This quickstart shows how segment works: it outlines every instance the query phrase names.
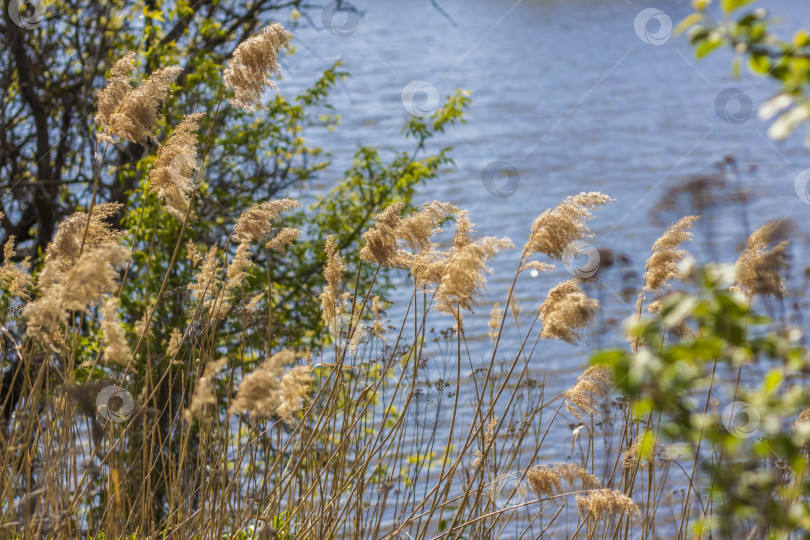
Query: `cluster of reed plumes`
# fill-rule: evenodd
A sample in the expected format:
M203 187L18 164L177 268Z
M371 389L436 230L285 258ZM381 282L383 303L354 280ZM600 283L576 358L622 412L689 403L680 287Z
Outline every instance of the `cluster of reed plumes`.
M190 114L159 149L148 189L181 226L175 263L194 267L186 327L173 328L165 344L150 337L155 313L166 299L162 287L136 325L121 325L123 280L131 279L133 251L149 245L110 224L119 207L96 202L61 223L34 279L27 260L15 264L13 238L5 247L0 286L20 307L3 319L0 367L15 373L0 395L3 409L0 529L27 537L77 538L89 535L196 538L423 538L655 537L658 511L680 504L666 488L670 465L655 445L641 444L639 427L626 406L613 400L611 374L601 366L590 367L561 395L546 395L544 382L533 377L540 340L580 343L596 320L601 303L587 293L593 280L576 278L549 287L547 297L526 320L514 294L524 270L549 272L571 244L589 236L588 220L612 199L600 193L574 194L539 216L530 228L508 295L491 313L487 362L475 360L483 342L468 341L465 328L483 294L491 260L514 245L508 239L476 236L466 212L447 203L431 202L408 214L403 203L389 205L362 236L360 259L376 271L409 272L415 285L398 321L385 318L392 309L371 287L359 291L333 238L326 239L322 309L322 328L313 341L290 351L265 329L262 347L247 346L246 326L231 334L227 320L285 308L273 304L273 290L250 291L248 275L264 271L272 284L272 270L255 263L262 250L284 253L302 231L284 225L284 215L302 206L291 198L264 202L242 213L223 249L184 243L182 232L193 215L198 114ZM116 64L98 103L99 140L107 146L119 139L141 142L154 137L157 113L179 68L160 69L133 90L128 79L135 55L127 55ZM256 108L290 36L276 24L240 45L224 76L235 106ZM755 232L741 258L738 287L747 294L783 294L784 244L772 245L775 225ZM653 247L638 305L640 317L645 295L661 293L677 278L695 216L674 224ZM165 396L166 380L184 399L181 408ZM456 227L451 243L437 240L450 222ZM441 323L449 329L435 336L432 327ZM156 370L152 358L167 359Z

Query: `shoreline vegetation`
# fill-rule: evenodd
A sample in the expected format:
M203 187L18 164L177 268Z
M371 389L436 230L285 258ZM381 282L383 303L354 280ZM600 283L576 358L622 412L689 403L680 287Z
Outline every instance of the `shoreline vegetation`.
M348 253L335 234L320 237L319 290L309 301L320 321L297 341L278 335L274 320L295 318L295 304L285 297L273 257L288 257L308 235L305 207L291 198L270 198L241 212L221 244L206 245L189 239L220 104L255 112L279 71L278 53L290 47L290 33L274 23L239 44L228 63L214 116L190 111L161 143L155 139L163 107L183 69L176 66L159 67L135 87L131 81L137 54L125 53L113 66L97 99L93 191L89 206L61 220L38 260L16 257L14 236L5 243L0 281L6 311L0 315L2 387L0 531L8 538L401 538L416 539L737 537L780 538L806 535L810 527L807 468L810 437L809 357L801 326L790 314L786 276L792 265L788 223L773 220L752 231L735 264L698 263L686 249L702 216L686 215L669 224L650 248L633 315L622 326L626 346L596 350L572 387L552 396L530 368L543 363L545 339L577 345L600 324L600 282L619 256L603 249L581 261L592 218L614 199L598 191L573 194L536 217L523 240L479 235L465 210L439 200L411 208L406 197L388 202L356 234L355 253ZM140 193L131 207L96 197L108 150L128 142L157 148ZM508 293L486 314L474 312L500 252L522 250ZM548 295L538 307L521 304L514 294L519 279L547 274L561 263L573 277L558 284L544 280ZM390 271L409 272L414 286L401 320L387 318L386 277ZM466 95L457 92L436 116L410 125L421 140L459 119ZM473 317L489 318L488 363L475 370L464 327ZM451 369L440 379L425 378L424 366L442 360ZM571 449L549 448L551 430L565 431ZM474 406L460 400L460 381L469 381ZM415 177L428 177L445 158L443 153ZM568 458L547 459L553 451Z

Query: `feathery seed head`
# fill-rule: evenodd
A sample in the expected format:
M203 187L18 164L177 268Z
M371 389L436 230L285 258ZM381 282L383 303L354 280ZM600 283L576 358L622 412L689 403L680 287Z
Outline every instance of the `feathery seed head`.
M789 268L788 240L779 241L783 236L783 221L772 221L753 232L748 239L746 248L736 262L737 281L731 289L740 291L750 298L759 295L769 295L781 299L787 294L783 273Z
M111 120L116 110L125 98L132 90L130 83L130 79L133 65L136 57L135 53L130 51L117 61L111 70L110 75L104 88L97 93L97 111L95 117L95 122L102 127L103 133L110 131ZM109 136L103 135L99 138L102 139Z
M62 272L66 271L76 263L84 241L84 251L86 252L107 243L119 243L125 232L115 230L108 224L108 220L117 214L124 205L117 203L103 203L96 205L93 209L88 223L87 213L81 212L74 213L60 223L54 236L46 250L45 257L46 263L50 262L55 264L54 270Z
M227 356L218 360L207 364L202 376L198 380L193 392L189 407L183 411L183 415L186 420L190 422L194 419L204 420L209 417L205 414L208 406L216 405L217 401L215 393L215 377L227 364Z
M99 103L96 120L102 127L102 133L98 139L112 143L116 135L136 143L143 145L153 136L161 105L168 95L172 83L182 71L182 67L174 66L157 70L136 88L132 89L127 79L135 56L130 53L120 60L113 69L109 83L99 94Z
M166 352L167 357L172 358L176 356L179 351L182 344L182 334L179 329L175 327L172 330Z
M114 297L110 297L104 304L102 308L102 314L103 318L101 325L104 347L104 361L113 364L117 364L123 366L127 366L131 355L131 351L124 330L117 321L117 312L119 304L118 298Z
M600 306L598 301L587 296L582 290L577 279L572 279L559 284L550 290L548 296L539 309L540 315L543 325L541 336L548 339L559 339L575 345L581 338L581 331L593 322L596 312Z
M119 274L115 267L120 267L130 259L130 251L119 245L112 242L84 252L66 276L61 300L63 309L80 312L90 305L98 303L104 293L112 293L117 287L116 279Z
M399 268L399 249L397 243L396 231L401 219L400 215L405 205L403 202L394 202L374 217L374 226L362 234L364 245L360 253L361 261L373 262L386 266Z
M324 270L324 276L327 282L323 292L320 296L322 308L322 320L327 328L337 317L338 312L341 312L343 308L343 299L340 293L340 289L345 269L345 263L338 251L334 236L328 235L325 249L327 256L327 264Z
M206 305L210 305L218 295L219 291L221 270L218 263L217 254L217 249L212 246L204 256L193 281L186 286L191 292L197 303L203 303ZM195 245L189 252L189 257L201 257Z
M647 260L644 281L644 291L656 291L669 284L667 282L680 277L679 264L687 254L686 250L679 249L680 245L694 236L691 230L700 216L689 216L684 217L669 227L659 239L654 243L651 255Z
M4 290L12 297L17 297L24 301L29 299L28 288L29 290L32 280L29 270L30 268L30 257L25 257L17 266L12 260L15 255L14 244L15 238L12 234L8 239L4 246L3 255L3 263L0 267L0 289Z
M403 241L415 252L429 251L434 247L430 238L442 230L439 226L449 215L459 212L459 209L447 203L436 201L432 202L421 205L421 210L413 213L401 219L394 232L395 236ZM470 225L465 212L459 214L459 223L466 222L467 231Z
M274 23L259 32L238 45L234 52L229 66L224 73L225 85L235 92L235 96L229 100L234 106L253 111L261 106L261 96L266 88L275 88L275 84L268 78L268 73L280 74L280 67L277 61L279 49L290 49L289 41L291 36L280 24Z
M587 236L589 232L586 222L593 217L591 212L614 200L606 195L596 192L588 192L568 197L556 206L544 212L533 221L530 237L524 249L527 257L536 253L542 253L555 260L561 260L566 247L574 241L581 240Z
M460 308L471 312L474 303L482 294L486 281L484 274L490 271L486 265L487 261L492 258L501 250L513 247L512 242L508 238L483 237L465 244L458 248L454 248L447 262L440 280L436 296L438 310L456 317Z
M499 333L503 316L503 311L499 307L499 303L496 302L494 305L490 315L489 325L489 336L493 344L495 343L498 338Z
M545 466L530 468L526 474L530 485L538 499L542 499L555 496L562 493L562 481L559 472L556 468Z
M118 244L108 243L85 251L71 267L65 272L58 268L57 259L47 260L38 280L39 297L24 308L22 315L26 321L28 334L43 343L49 345L61 342L59 324L66 324L69 311L80 312L92 305L99 303L105 294L113 292L117 286L116 279L118 273L114 267L120 266L129 259L130 252Z
M604 366L595 365L590 367L578 377L577 381L564 395L567 410L581 421L585 421L589 417L600 413L599 406L608 399L612 382L612 376Z
M297 356L294 352L287 350L277 353L265 361L257 368L243 378L230 409L232 414L248 411L254 417L276 414L286 421L290 420L294 411L299 407L301 400L307 396L311 390L312 380L311 370L309 366L301 366L295 367L285 372L283 365L295 360Z
M583 496L577 496L576 499L579 512L584 516L591 516L595 521L604 517L626 515L633 517L640 516L640 510L633 500L625 495L621 491L606 489L597 489Z
M564 486L570 491L597 489L601 484L595 476L579 465L566 463L555 464L535 467L528 470L526 475L532 489L539 499L562 495Z
M285 254L287 247L291 245L298 238L301 233L301 229L286 227L280 230L276 235L266 243L265 247L282 254Z
M195 188L194 178L197 173L197 138L195 133L202 114L196 113L185 116L169 138L165 145L160 148L153 168L150 172L150 178L149 193L156 193L166 203L168 211L179 220L185 219L189 203L189 195Z
M299 202L292 199L281 199L264 202L253 207L242 214L233 230L234 237L240 241L263 241L268 238L273 229L272 223L280 217L283 213L302 206Z

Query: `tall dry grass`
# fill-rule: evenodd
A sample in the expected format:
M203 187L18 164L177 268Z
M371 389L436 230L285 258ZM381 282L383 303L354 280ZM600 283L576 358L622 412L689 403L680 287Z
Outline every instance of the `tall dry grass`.
M284 224L284 215L301 206L291 199L263 202L243 213L222 250L187 244L182 235L193 212L197 114L189 116L159 151L149 188L182 224L169 267L186 256L196 275L188 287L194 300L186 328L173 328L168 344L149 338L157 305L170 301L163 286L152 294L154 305L132 330L117 322L124 281L132 279L131 250L148 245L136 230L121 231L108 224L117 207L96 201L61 223L34 279L27 263L13 264L13 240L7 245L0 280L22 308L4 318L1 363L14 374L2 395L6 421L0 430L0 525L4 536L32 538L134 537L221 538L650 538L676 534L697 511L686 496L672 492L675 474L691 482L696 473L663 456L653 420L639 420L624 399L617 398L609 370L589 367L566 392L551 396L531 373L547 339L577 344L597 319L601 302L587 295L583 278L548 285L548 296L539 306L519 307L513 293L524 271L546 271L563 258L566 247L589 236L588 222L611 198L596 192L571 196L537 217L530 226L508 295L490 313L491 350L484 368L474 368L466 327L485 288L490 265L500 251L514 248L508 239L476 236L466 211L434 201L407 215L399 202L383 211L363 237L361 259L377 272L390 268L409 271L415 283L400 320L389 320L375 288L357 289L359 268L350 274L334 242L326 238L324 278L321 337L312 346L293 351L278 346L268 324L263 348L250 345L245 324L226 323L284 309L273 303L272 269L256 264L256 254L268 249L283 252L301 232ZM135 89L129 83L132 55L115 65L99 101L97 119L104 148L120 139L140 142L153 135L157 112L176 70L160 70ZM272 27L241 45L225 75L238 106L255 107L288 37L281 27ZM652 248L637 315L676 278L694 216L675 223ZM767 250L770 229L755 232L743 257L740 285L745 291L780 293L784 245ZM257 295L244 294L250 272L265 272L269 287ZM571 450L550 442L556 429L565 433ZM165 395L167 383L184 398L181 407ZM454 223L453 242L442 244L437 237ZM76 365L86 348L95 352L91 365ZM154 370L148 358L165 357L165 369ZM527 308L534 313L527 326L516 315ZM80 382L74 375L79 366L91 375ZM130 387L136 376L145 382L139 390ZM434 332L438 320L448 329Z

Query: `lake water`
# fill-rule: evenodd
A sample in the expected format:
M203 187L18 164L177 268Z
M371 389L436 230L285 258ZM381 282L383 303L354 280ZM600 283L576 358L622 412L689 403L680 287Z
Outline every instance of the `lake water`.
M652 243L672 219L653 225L651 211L668 189L691 175L716 172L714 164L733 154L742 170L755 165L756 171L742 173L742 183L751 198L747 212L753 228L771 219L792 218L802 230L810 208L795 193L794 180L810 163L801 130L786 142L774 143L766 139L767 124L756 117L756 108L775 91L775 84L744 73L740 81L731 78L730 55L724 51L697 61L684 37L673 36L660 45L645 44L634 29L635 18L643 8L658 7L675 25L692 11L688 1L630 3L622 0L543 1L449 0L438 2L452 22L426 2L377 1L355 2L360 18L338 12L333 21L349 35L339 37L321 29L322 19L295 29L296 54L286 59L281 91L292 96L339 58L352 76L336 89L332 102L344 121L333 133L313 131L309 140L331 150L333 167L303 195L324 192L341 180L360 144L388 148L409 148L399 135L408 114L403 105L402 90L413 81L428 83L443 98L456 88L471 89L473 102L465 124L452 127L434 146L452 145L456 166L443 171L439 180L420 188L415 203L439 199L467 209L480 234L510 237L518 247L524 243L533 218L568 195L582 191L603 191L618 200L602 210L592 224L594 246L627 253L640 273ZM745 236L738 214L718 216L713 232L718 257L733 261ZM488 312L492 301L503 300L519 256L519 248L500 255L481 312ZM736 88L753 104L753 112L737 126L724 121L715 109L719 93ZM771 13L785 17L778 29L786 37L810 20L810 12L800 0L769 1ZM557 274L519 281L518 296L528 306L543 300L549 284L570 277L559 263ZM498 197L486 189L481 174L495 161L505 162L519 177L495 178L502 189L514 188L512 196ZM416 106L430 110L432 88L416 93ZM741 104L732 98L726 114L736 115ZM798 234L793 249L802 248L803 236ZM652 21L647 29L654 38L658 27ZM698 241L696 256L705 256Z
M419 188L415 203L437 199L468 209L479 234L510 237L519 249L525 242L533 218L568 195L584 191L603 191L617 200L600 212L592 223L591 245L628 254L633 264L609 276L604 299L606 320L620 321L632 313L634 298L625 303L618 292L636 275L638 287L650 246L677 214L664 214L656 224L654 207L666 192L692 175L716 173L715 164L733 154L740 168L739 187L749 195L746 212L752 228L774 219L791 218L798 227L793 244L796 277L804 269L810 207L795 194L794 181L810 164L802 130L781 144L766 139L767 124L756 117L756 109L777 90L774 84L744 72L740 81L731 78L731 55L724 51L698 62L684 37L663 37L660 44L647 44L661 34L653 21L639 37L633 24L644 8L657 8L675 25L692 11L688 1L646 2L615 0L442 0L446 17L426 1L355 1L361 17L339 12L333 20L341 36L322 30L323 18L295 29L296 54L285 60L281 92L293 96L339 57L352 77L336 89L332 102L344 121L334 132L313 131L309 140L332 151L333 165L302 197L326 191L340 181L359 145L406 149L399 132L409 115L403 103L403 89L415 80L423 91L416 95L416 106L430 108L434 90L443 98L457 88L471 89L473 102L465 124L452 127L435 146L454 145L455 167L443 171L439 180ZM520 254L517 248L499 256L477 315L464 320L474 366L486 365L491 354L487 333L488 314L494 301L504 302ZM578 346L543 341L532 359L532 371L538 378L549 372L546 394L552 396L570 386L597 340ZM717 212L710 232L713 246L698 238L690 248L699 259L734 260L746 235L742 214L731 205ZM534 278L527 274L518 281L517 295L529 318L554 284L571 277L559 262L555 272ZM810 25L810 13L804 0L776 0L767 3L772 14L785 16L778 30L787 39L797 27ZM514 191L506 197L491 193L481 179L485 169L500 160L515 172L496 180L496 189ZM570 449L570 431L562 430L556 440L559 457ZM516 347L516 334L506 334L505 355ZM395 297L407 300L410 292L406 281ZM719 94L737 88L727 106ZM471 371L468 364L462 377L462 397ZM621 341L617 332L615 338L601 338L600 346Z

